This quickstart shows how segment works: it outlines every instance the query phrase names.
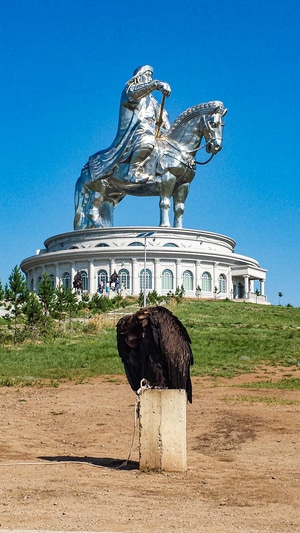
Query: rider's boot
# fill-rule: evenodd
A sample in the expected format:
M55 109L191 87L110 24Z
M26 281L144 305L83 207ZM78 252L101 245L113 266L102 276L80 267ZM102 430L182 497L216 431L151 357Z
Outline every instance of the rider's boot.
M143 172L143 167L139 164L135 165L131 165L131 167L128 173L128 181L131 183L142 184L147 182L150 176L147 174Z
M143 139L143 144L138 147L132 155L131 159L130 166L127 178L130 183L142 184L148 181L150 177L145 171L145 165L154 147L154 143L148 139Z

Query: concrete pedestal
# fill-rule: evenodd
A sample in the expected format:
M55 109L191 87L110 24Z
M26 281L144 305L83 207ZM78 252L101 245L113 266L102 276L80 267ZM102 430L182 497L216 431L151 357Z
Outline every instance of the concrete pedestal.
M186 445L186 408L187 400L185 390L161 389L146 389L141 393L140 398L139 437L139 466L140 470L185 471L187 466Z

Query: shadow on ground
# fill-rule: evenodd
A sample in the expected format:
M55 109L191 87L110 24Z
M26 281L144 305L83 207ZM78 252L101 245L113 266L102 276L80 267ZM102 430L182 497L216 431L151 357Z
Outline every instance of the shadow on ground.
M86 457L72 456L41 456L37 459L54 462L64 462L64 463L68 462L72 463L89 464L93 466L107 468L129 470L139 470L139 463L136 461L124 460L113 458L97 458L85 456Z

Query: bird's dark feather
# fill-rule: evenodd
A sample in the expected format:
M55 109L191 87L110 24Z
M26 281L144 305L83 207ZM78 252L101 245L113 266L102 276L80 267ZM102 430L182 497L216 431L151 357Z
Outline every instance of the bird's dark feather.
M119 354L123 362L127 378L133 390L137 393L142 379L146 379L150 386L162 388L186 389L188 400L192 403L192 386L190 376L190 367L193 363L193 358L190 338L186 329L176 316L167 309L161 306L156 307L147 307L139 310L134 315L126 316L120 319L117 325L117 342Z

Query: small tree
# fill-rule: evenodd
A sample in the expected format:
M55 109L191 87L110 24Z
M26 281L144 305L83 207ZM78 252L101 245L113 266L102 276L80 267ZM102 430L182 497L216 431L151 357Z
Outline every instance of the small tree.
M18 319L22 312L22 307L28 297L29 292L27 285L26 280L19 267L16 265L13 270L9 278L9 284L5 286L5 298L9 303L8 308L14 316L14 344L16 343L17 335L17 329Z
M84 321L86 320L86 316L88 307L89 307L90 297L88 293L83 292L81 295L81 300L78 305L79 310L80 309L83 309L84 315Z
M42 303L44 312L45 320L45 324L47 321L47 319L52 311L55 303L55 290L52 284L51 277L45 271L39 284L38 291L38 295Z
M281 305L281 298L283 297L283 293L282 292L278 292L279 302L278 306L279 305Z
M27 300L23 306L22 310L25 315L27 319L27 322L32 333L34 326L42 322L43 316L43 306L41 302L35 293L31 292L28 296Z
M142 290L141 290L139 294L138 301L138 303L139 307L143 307L144 303L144 294Z
M4 299L4 292L1 280L0 281L0 306L3 303Z
M183 285L180 286L182 287L176 287L175 294L175 299L177 303L181 303L185 293L185 290Z
M71 330L71 326L72 312L74 312L78 307L78 300L76 295L71 288L67 288L65 291L65 301L66 309L69 315L69 322L70 328Z
M59 285L55 290L55 302L54 306L53 311L54 316L58 318L59 327L60 327L62 318L66 315L66 289L64 285Z

